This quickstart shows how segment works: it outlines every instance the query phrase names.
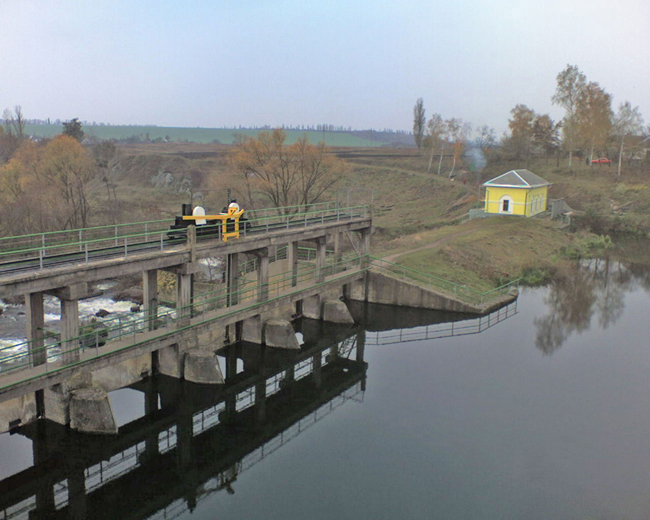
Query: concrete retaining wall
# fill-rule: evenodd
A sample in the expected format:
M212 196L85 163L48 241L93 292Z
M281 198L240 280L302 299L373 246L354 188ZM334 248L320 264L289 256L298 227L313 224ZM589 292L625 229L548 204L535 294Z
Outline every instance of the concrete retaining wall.
M516 299L517 293L505 295L485 304L471 304L417 285L382 274L370 271L366 275L368 280L351 283L349 299L375 303L436 310L481 314L486 314Z

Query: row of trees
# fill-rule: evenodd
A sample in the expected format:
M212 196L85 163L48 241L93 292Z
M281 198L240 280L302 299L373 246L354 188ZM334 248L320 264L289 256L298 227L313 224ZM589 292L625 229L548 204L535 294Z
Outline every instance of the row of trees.
M448 154L451 158L451 164L448 175L452 176L456 166L465 152L467 141L472 131L471 124L466 122L459 118L443 119L441 115L435 112L427 122L423 99L419 97L414 108L414 115L413 134L419 153L426 151L429 157L428 172L432 169L434 158L438 158L437 171L439 176L442 171L443 157ZM496 143L495 131L486 125L477 130L477 137L474 144L480 149L484 150Z
M577 150L586 150L590 161L596 152L603 152L611 148L614 142L618 151L618 168L617 173L620 177L622 159L627 146L630 157L634 157L635 149L648 139L644 134L643 120L638 107L633 107L628 100L620 104L616 113L613 112L611 105L612 96L596 82L589 81L576 65L569 65L558 74L556 91L552 98L553 103L565 109L565 115L562 122L563 136L563 146L568 154L569 166L571 170L573 153Z
M569 65L558 74L556 91L551 99L553 103L563 108L565 113L561 121L555 121L547 114L539 114L524 104L518 104L511 111L509 122L509 133L504 135L501 141L504 153L517 160L528 162L532 156L543 156L548 160L549 156L557 154L558 164L562 151L567 155L570 172L576 154L584 156L589 163L598 155L615 155L618 159L617 173L620 177L623 158L633 159L647 153L650 136L650 127L645 127L638 107L633 107L629 101L620 104L616 113L612 110L612 96L596 82L588 80L576 65ZM434 153L440 153L439 172L443 154L453 153L451 174L471 130L468 124L456 119L444 120L435 113L427 123L423 100L419 97L414 107L413 135L420 154L426 147L430 149L429 170ZM491 128L484 126L479 128L473 146L481 151L496 146L496 136Z

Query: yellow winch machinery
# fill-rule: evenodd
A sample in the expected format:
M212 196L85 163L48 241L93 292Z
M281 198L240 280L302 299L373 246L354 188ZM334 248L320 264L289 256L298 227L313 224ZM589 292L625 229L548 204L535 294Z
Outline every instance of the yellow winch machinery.
M175 224L170 226L170 230L185 229L193 223L196 225L197 236L216 235L220 233L223 241L225 242L230 238L240 238L240 225L250 226L249 222L243 218L244 209L240 209L237 203L234 200L222 213L213 215L206 215L204 208L200 206L193 207L189 204L183 204L182 215L175 218Z

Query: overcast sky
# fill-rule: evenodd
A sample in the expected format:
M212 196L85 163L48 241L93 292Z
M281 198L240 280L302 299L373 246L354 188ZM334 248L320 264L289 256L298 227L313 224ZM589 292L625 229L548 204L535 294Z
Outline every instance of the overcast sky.
M0 71L0 109L21 105L26 118L79 119L117 124L145 124L205 127L327 123L346 127L412 129L412 108L418 96L424 98L427 116L436 111L445 118L460 117L476 126L488 124L500 133L506 129L510 109L522 102L537 111L561 118L562 112L550 103L557 75L568 63L578 65L590 80L596 81L614 96L614 107L626 100L639 107L646 120L650 122L650 0L355 0L285 0L0 0Z

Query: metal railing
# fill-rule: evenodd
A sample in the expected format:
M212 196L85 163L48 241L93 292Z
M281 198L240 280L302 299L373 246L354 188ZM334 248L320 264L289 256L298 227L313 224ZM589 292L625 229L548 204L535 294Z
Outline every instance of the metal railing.
M169 230L170 221L153 221L140 223L119 225L5 238L0 243L0 273L24 270L43 269L73 262L82 263L109 258L126 258L134 253L151 252L184 245L188 237L187 228ZM276 231L368 217L370 213L369 206L338 207L333 203L324 203L305 207L295 206L296 211L288 214L277 214L284 208L252 211L253 217L244 222L240 222L240 238L263 235ZM197 226L197 235L199 240L208 238L221 240L223 224Z
M368 261L366 255L318 267L311 265L299 266L296 271L290 271L269 277L268 283L249 282L230 291L223 291L213 294L203 294L202 298L186 306L174 309L158 309L157 316L140 315L118 316L111 320L83 325L81 334L72 338L62 338L57 334L49 334L42 340L26 341L0 347L0 371L2 375L37 366L44 365L45 372L57 371L77 364L81 361L63 362L63 357L78 357L84 351L95 351L91 358L97 358L111 353L101 349L110 341L130 339L131 343L118 350L130 348L148 339L138 336L153 329L158 331L157 339L240 312L258 307L277 299L331 282L342 272L345 277L348 271L366 268ZM190 325L190 318L194 319L194 323ZM237 309L229 309L236 305ZM209 314L216 312L217 316Z
M421 272L402 265L390 262L379 258L369 257L373 270L395 277L403 281L411 282L421 286L433 288L454 297L469 303L476 304L483 304L493 300L509 292L517 287L521 279L521 277L491 290L483 292L477 291L471 288L431 274Z
M440 339L468 335L479 334L517 314L517 302L505 306L487 315L471 319L453 322L448 322L410 328L376 332L366 332L366 345L386 345L428 340Z

